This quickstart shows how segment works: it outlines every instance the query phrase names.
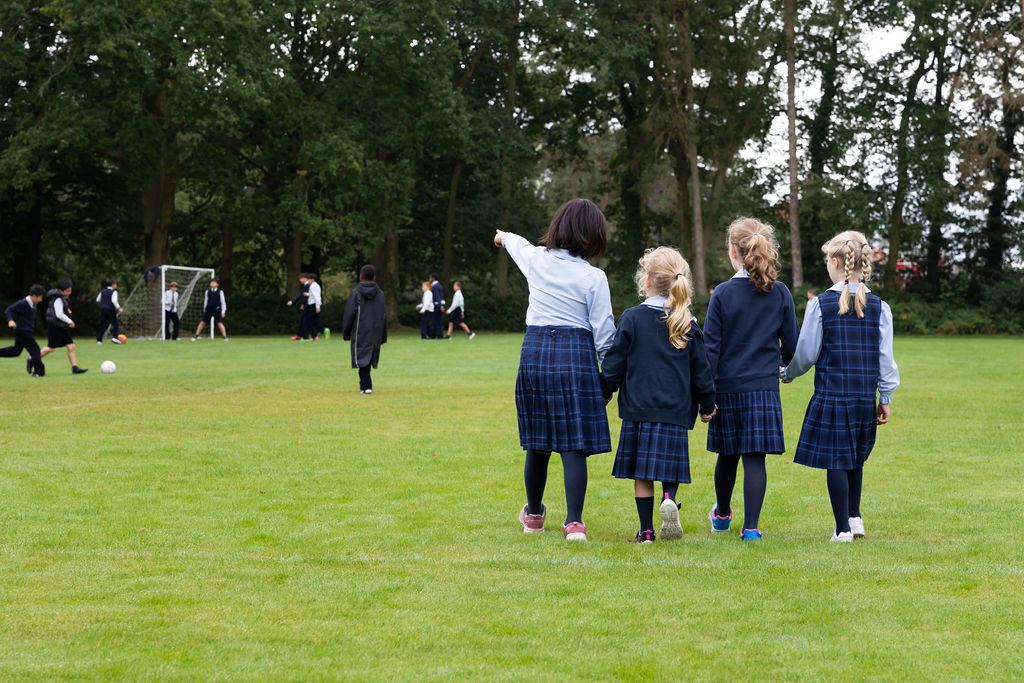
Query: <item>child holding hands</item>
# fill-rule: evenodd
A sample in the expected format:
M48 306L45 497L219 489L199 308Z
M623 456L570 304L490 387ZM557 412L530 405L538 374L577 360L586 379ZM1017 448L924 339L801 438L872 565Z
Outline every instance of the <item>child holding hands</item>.
M767 477L765 459L767 453L780 454L785 451L777 369L792 358L799 334L791 293L783 283L777 281L778 248L772 227L750 217L733 221L728 230L729 259L737 272L731 279L717 286L709 302L704 332L717 391L718 413L708 426L707 450L718 453L714 476L716 503L709 512L712 533L725 533L729 528L732 516L731 500L739 462L743 462L744 488L744 520L740 535L743 541L760 541L759 516L766 492Z
M622 314L612 345L602 364L601 382L606 398L619 389L618 404L622 426L613 471L614 477L634 480L635 501L641 526L634 542L649 543L657 538L653 529L654 481L662 482L664 499L660 507L662 540L682 538L676 495L679 483L690 483L687 431L693 428L699 405L702 422L708 422L715 413L715 389L711 369L706 356L702 332L690 312L690 267L677 250L667 247L648 250L640 260L635 278L639 291L647 297L641 305L628 309Z
M899 373L893 355L893 323L890 306L867 289L865 282L870 275L872 250L863 234L851 230L837 235L822 247L833 286L808 303L795 354L790 362L779 374L786 383L815 366L814 391L807 408L794 461L807 466L828 470L826 480L835 520L831 541L848 542L865 535L860 506L864 465L874 445L877 425L888 423L892 393L899 385Z
M606 218L592 201L576 198L559 207L538 247L518 235L497 230L493 241L497 247L504 247L526 278L529 288L529 303L515 393L520 442L526 453L524 474L527 502L518 515L525 533L543 532L547 510L543 500L551 451L559 451L563 464L567 514L561 529L566 540L588 540L582 517L587 484L587 456L611 450L609 430L597 364L610 348L614 327L608 283L604 272L586 261L604 255L607 244Z

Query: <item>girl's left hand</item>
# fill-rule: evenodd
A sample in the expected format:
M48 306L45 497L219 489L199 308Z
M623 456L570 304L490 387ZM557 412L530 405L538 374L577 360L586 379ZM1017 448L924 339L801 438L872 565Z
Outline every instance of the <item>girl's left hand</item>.
M890 415L890 408L889 404L878 404L877 408L876 421L877 425L884 425L889 421Z
M703 423L708 423L717 413L717 406L716 404L711 414L706 415L701 413L700 418Z

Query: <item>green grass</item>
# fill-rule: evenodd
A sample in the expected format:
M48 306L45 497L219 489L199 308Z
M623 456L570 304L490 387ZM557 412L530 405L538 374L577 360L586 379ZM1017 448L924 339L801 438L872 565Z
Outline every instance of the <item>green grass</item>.
M344 342L297 343L271 338L97 346L85 339L78 352L89 374L71 377L64 354L50 356L46 379L28 379L21 359L0 362L0 679L545 679L1020 679L1024 674L1024 573L1021 562L1024 462L1024 342L1016 338L898 338L895 347L903 382L865 471L863 511L869 537L850 545L830 544L831 518L823 472L794 465L790 456L770 457L762 543L742 545L735 534L713 538L706 529L715 457L704 450L705 427L691 433L693 484L680 489L685 537L680 542L633 546L636 523L631 482L611 478L612 454L593 456L585 517L592 541L568 545L557 530L565 508L559 463L551 460L548 533L525 536L515 518L524 498L513 396L519 337L482 334L472 341L428 342L400 334L384 347L373 396L360 396ZM787 441L793 447L811 386L809 376L783 388ZM117 375L98 373L105 357L118 362Z

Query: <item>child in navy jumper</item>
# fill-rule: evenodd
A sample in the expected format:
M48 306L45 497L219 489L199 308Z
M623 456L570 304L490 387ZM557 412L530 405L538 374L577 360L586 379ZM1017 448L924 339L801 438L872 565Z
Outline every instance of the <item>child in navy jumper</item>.
M40 357L44 357L59 348L65 347L73 375L86 373L88 368L80 368L77 364L75 345L70 330L75 327L75 322L69 317L71 313L69 299L72 289L72 281L68 278L63 278L57 282L55 289L48 291L46 297L48 301L45 316L47 324L48 340L47 346L41 350Z
M693 428L699 406L702 422L708 422L714 414L715 388L700 329L690 311L690 268L678 251L666 246L645 252L635 276L639 291L648 298L640 305L626 310L621 317L613 342L602 364L601 383L607 400L618 389L619 416L623 420L612 476L633 480L640 530L634 539L638 544L655 541L656 534L653 529L654 481L662 482L664 499L660 507L662 540L682 538L676 495L679 483L690 483L687 431Z
M41 360L40 349L33 336L35 324L36 307L43 299L45 291L41 285L33 284L30 288L29 295L11 304L5 311L8 327L14 330L14 345L0 349L0 357L18 357L23 349L28 351L30 357L27 361L26 367L30 375L37 377L45 376L45 367Z
M772 227L751 218L742 218L733 222L728 229L729 259L737 272L731 279L717 286L709 302L704 331L709 360L715 376L718 412L708 426L707 449L718 454L714 477L717 503L708 511L712 533L723 533L729 529L732 515L731 502L739 461L743 461L744 483L744 520L740 539L750 541L760 540L759 518L766 491L767 480L765 458L767 453L780 454L785 451L779 386L778 369L792 359L799 333L792 296L787 287L777 280L778 247Z
M111 330L112 340L115 344L120 344L119 333L118 313L123 312L118 300L117 283L115 279L108 279L105 284L105 288L96 296L96 301L100 306L100 321L97 333L97 343L102 344L104 336L109 326Z
M808 303L795 355L780 374L783 381L790 381L815 366L814 391L807 408L795 456L796 463L827 470L826 480L835 520L831 541L848 542L865 535L860 505L864 464L875 444L876 426L889 422L892 392L899 386L899 372L893 357L893 322L890 307L863 284L870 277L872 251L863 234L849 230L836 236L822 247L833 286Z
M566 540L587 540L587 531L582 519L587 483L587 456L612 450L598 366L611 344L614 328L608 283L604 272L586 261L604 255L607 244L606 219L594 202L577 198L562 205L555 214L539 247L514 234L496 230L494 244L505 249L525 276L529 287L529 303L526 315L527 330L523 340L515 393L520 443L526 454L524 472L527 502L518 515L525 533L543 532L547 508L542 502L551 451L558 451L562 458L567 510L562 530Z

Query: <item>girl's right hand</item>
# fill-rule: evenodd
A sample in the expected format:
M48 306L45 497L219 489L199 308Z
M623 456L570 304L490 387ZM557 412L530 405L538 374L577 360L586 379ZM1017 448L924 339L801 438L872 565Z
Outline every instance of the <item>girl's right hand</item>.
M496 247L502 247L502 240L506 232L499 230L495 230L494 243Z
M890 408L889 404L877 404L876 423L879 425L884 425L889 421L890 415Z

